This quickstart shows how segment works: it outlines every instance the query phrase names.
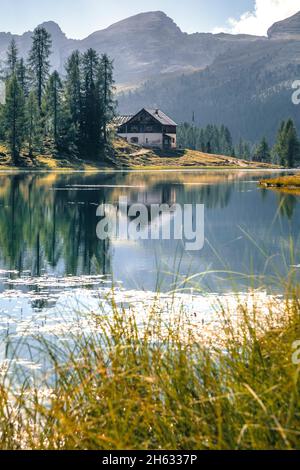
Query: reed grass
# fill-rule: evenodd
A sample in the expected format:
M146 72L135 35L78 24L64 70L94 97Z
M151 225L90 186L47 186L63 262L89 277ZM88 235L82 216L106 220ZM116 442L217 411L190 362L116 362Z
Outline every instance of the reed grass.
M136 449L209 450L234 449L300 449L300 366L292 362L293 343L300 338L300 312L299 293L296 289L283 300L283 315L280 322L262 322L256 311L242 306L243 321L238 332L231 318L231 312L223 311L221 316L223 336L221 344L212 338L210 344L198 340L193 328L188 328L188 320L180 316L167 322L154 305L152 313L143 323L131 312L112 303L112 316L93 315L97 326L95 334L75 334L71 342L52 342L39 338L39 346L51 364L51 371L42 383L35 385L26 380L17 388L10 374L4 374L0 391L0 449L77 449L111 450ZM269 318L276 317L275 309L269 306Z

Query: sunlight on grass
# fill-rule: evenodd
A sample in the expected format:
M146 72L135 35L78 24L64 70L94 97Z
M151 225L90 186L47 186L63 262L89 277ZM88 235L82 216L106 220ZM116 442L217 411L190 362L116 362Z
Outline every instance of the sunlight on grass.
M268 313L264 322L254 303L240 303L240 322L236 322L230 310L220 310L220 329L223 333L221 341L214 341L213 333L208 342L199 339L199 332L182 313L167 319L162 315L155 301L149 315L141 317L111 300L111 314L107 316L95 311L91 315L96 328L89 334L81 333L73 334L72 341L39 339L39 349L51 364L49 372L42 384L35 384L27 378L22 382L18 373L18 387L15 374L9 375L9 366L2 374L2 384L0 388L0 439L2 449L255 449L300 449L300 408L299 367L292 362L293 343L300 338L300 306L298 289L291 289L286 299L282 299L280 315L276 304L267 306Z
M298 196L300 195L300 173L295 175L283 176L282 177L267 179L260 180L259 185L262 187L266 188L282 193Z

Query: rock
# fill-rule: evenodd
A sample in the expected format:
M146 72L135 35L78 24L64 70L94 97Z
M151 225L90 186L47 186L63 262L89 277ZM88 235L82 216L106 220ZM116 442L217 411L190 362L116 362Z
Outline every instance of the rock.
M280 39L284 40L291 39L291 40L295 39L300 40L300 11L291 17L282 21L275 23L268 31L268 37L271 39Z

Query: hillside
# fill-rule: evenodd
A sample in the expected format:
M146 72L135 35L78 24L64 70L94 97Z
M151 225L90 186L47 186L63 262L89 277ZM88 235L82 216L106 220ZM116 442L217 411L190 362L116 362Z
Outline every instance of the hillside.
M0 143L0 171L14 170L18 169L23 170L71 171L75 170L94 171L113 169L148 169L152 170L171 169L182 169L197 168L201 169L216 168L238 168L242 169L271 168L272 166L267 164L244 161L235 158L218 155L207 154L200 152L186 149L166 152L167 151L158 151L144 148L131 144L120 138L115 138L113 145L107 153L103 161L86 161L76 157L60 156L55 156L46 152L42 154L37 154L30 158L25 154L21 156L22 166L18 167L14 166L6 146Z
M114 141L114 155L111 162L118 168L139 169L188 169L229 168L251 169L260 168L271 168L272 165L262 163L252 162L226 156L209 154L189 149L162 151L143 148L128 143L124 140L119 138Z

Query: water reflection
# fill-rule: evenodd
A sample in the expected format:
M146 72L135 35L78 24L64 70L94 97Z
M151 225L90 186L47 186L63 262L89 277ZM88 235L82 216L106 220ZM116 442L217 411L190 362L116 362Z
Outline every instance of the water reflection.
M158 288L168 290L176 284L180 285L183 277L200 273L208 273L194 279L205 290L220 292L232 289L235 284L240 290L249 287L249 274L256 275L255 285L274 284L276 275L285 276L291 265L298 265L300 216L299 197L288 194L282 194L257 188L257 181L263 174L252 172L238 171L234 172L188 172L79 174L32 174L0 175L0 246L1 292L13 289L37 291L38 287L25 282L34 277L50 276L57 277L76 276L79 287L84 276L112 275L115 281L121 281L125 287L152 290ZM199 252L185 252L182 242L159 240L132 242L119 242L115 240L99 241L96 235L96 208L102 203L116 204L122 195L127 196L129 203L141 202L145 204L205 204L205 248ZM293 253L295 259L291 256L290 239L294 242Z

